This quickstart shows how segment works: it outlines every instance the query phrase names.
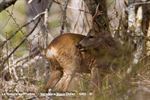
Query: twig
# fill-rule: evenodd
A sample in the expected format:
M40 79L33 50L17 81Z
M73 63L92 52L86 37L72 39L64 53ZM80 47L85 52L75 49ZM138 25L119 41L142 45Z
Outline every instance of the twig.
M14 69L15 67L15 69L20 66L23 68L23 67L27 66L27 65L32 63L35 62L36 59L40 57L44 57L43 56L39 54L42 52L38 52L34 53L30 54L32 55L25 56L19 59L15 59L17 60L13 62L15 63L9 65L9 66L13 66ZM1 73L5 72L8 68L8 66L6 66L2 71ZM28 59L29 57L30 59L31 60Z
M82 12L90 14L90 12L79 8L74 8L70 6L67 6L67 8L75 10L78 10ZM64 5L59 2L55 0L53 0L53 2L59 5L64 6Z
M11 12L8 10L6 10L6 11L15 23L17 26L18 27L20 28L19 24L17 23L13 15L13 12ZM24 34L25 34L21 28L20 32Z
M127 8L128 9L131 7L135 6L140 5L150 4L150 1L146 1L148 2L138 2L130 4Z
M96 8L95 14L94 14L92 18L92 22L94 22L97 16L98 16L103 13L99 11L99 9L100 3L99 3Z
M69 0L65 0L65 5L63 11L63 16L62 23L61 27L60 34L63 34L66 21L66 13L67 7Z
M47 8L45 9L44 20L44 25L47 29L48 24L48 20L49 14L50 9L53 3L53 1L51 0L49 0Z
M12 39L21 29L27 26L36 20L36 19L45 14L45 12L43 12L41 13L36 16L30 21L20 27L19 28L17 31L8 38L6 38L8 39L4 41L0 46L1 47L3 47L7 42L8 41Z
M41 19L40 17L38 20L38 21L30 32L30 33L27 34L24 38L19 44L20 45L17 45L14 49L7 57L4 61L3 60L2 67L3 67L6 62L17 49L22 45L25 41L33 32L37 26Z
M150 4L150 1L146 1L148 2L138 2L131 4L133 6L146 4Z
M28 3L29 4L33 2L33 0L28 0L27 4ZM42 2L40 1L42 0L38 0L38 3Z
M28 3L29 4L33 2L33 0L28 0L27 4Z
M40 52L40 50L36 50L38 51L31 53L31 54L20 59L16 61L16 64L24 60L24 63L21 64L23 64L27 62L28 62L28 61L30 57L30 60L34 58L39 55L41 57L45 57L42 55L41 54L42 49Z

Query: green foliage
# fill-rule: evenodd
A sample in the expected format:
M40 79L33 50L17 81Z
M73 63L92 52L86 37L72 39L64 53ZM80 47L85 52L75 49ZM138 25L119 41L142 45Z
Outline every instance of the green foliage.
M49 21L48 26L51 28L56 28L60 26L61 24L59 20L54 20L50 22Z
M0 15L0 20L1 24L3 20L4 22L8 17L6 12L1 12Z
M24 6L25 1L24 0L20 0L20 2L19 0L15 6L15 9L17 9L17 13L18 12L23 15L25 15L26 11L25 13L25 4Z
M25 14L25 4L24 6L25 1L24 1L20 0L22 1L17 1L15 5L16 6L12 6L7 9L7 10L0 13L0 25L1 31L4 37L7 38L11 36L13 34L15 34L15 32L20 26L21 24L22 26L25 16L24 18ZM12 49L16 47L21 41L24 37L25 34L24 34L20 31L14 36L16 37L13 37L9 43L10 45L9 44L9 49ZM18 56L22 56L25 52L26 54L26 45L24 42L22 46L21 44L21 47L17 50L20 52L14 53ZM24 32L24 33L27 31L23 30Z

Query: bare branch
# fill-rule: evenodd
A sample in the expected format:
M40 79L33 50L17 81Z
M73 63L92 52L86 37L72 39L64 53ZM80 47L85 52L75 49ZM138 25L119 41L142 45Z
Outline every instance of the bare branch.
M130 4L128 7L129 8L133 6L141 5L150 4L150 1L146 1L148 2L138 2Z
M65 0L65 5L63 9L63 16L62 23L61 27L60 34L63 34L65 25L66 23L66 13L67 7L69 0Z
M51 0L48 2L48 6L45 10L44 19L44 25L47 29L48 26L48 23L49 11L53 3L53 1Z
M43 12L41 13L36 16L30 21L20 27L19 28L17 31L8 38L6 38L8 39L4 41L0 46L1 47L2 47L8 42L6 41L10 41L21 29L27 26L36 20L36 19L45 14L45 12Z
M16 21L14 15L13 17L13 12L11 12L8 10L5 11L8 13L8 14L12 19L14 21L18 28L20 28L20 26ZM22 31L24 30L20 30L21 33L25 34L26 33Z
M99 12L100 14L99 9L100 3L99 3L96 8L95 14L93 16L92 20L93 22L98 15L99 17Z
M22 45L25 41L33 32L37 26L41 19L40 17L38 20L38 21L30 32L30 33L27 34L24 38L19 44L19 45L16 46L12 52L8 55L6 59L5 58L2 64L2 67L6 62L17 49Z
M29 4L34 0L28 0L28 4Z
M86 13L90 14L90 12L79 8L75 8L68 5L67 8L80 11ZM53 0L53 2L63 7L64 5L61 3L55 0Z

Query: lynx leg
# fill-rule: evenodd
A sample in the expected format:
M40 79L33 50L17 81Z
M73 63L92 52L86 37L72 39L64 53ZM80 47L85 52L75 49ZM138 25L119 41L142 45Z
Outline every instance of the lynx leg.
M72 72L68 71L64 71L63 75L59 82L56 84L55 89L57 91L63 91L63 92L67 91L68 88L71 81L73 77L75 72L74 71Z
M50 78L47 83L45 87L46 92L48 92L48 89L51 89L49 88L53 89L54 87L61 78L63 73L63 72L59 70L55 70L55 71L50 72Z
M102 78L100 74L101 73L99 68L95 67L94 66L91 70L91 85L95 92L96 91L100 91L100 90L102 83Z

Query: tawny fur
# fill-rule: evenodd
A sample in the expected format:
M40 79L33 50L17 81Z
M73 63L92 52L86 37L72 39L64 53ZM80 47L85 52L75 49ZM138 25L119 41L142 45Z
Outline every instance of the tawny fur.
M104 72L103 68L99 68L99 66L105 67L106 66L102 64L109 62L107 60L105 63L105 59L108 59L103 56L107 55L114 56L112 52L113 48L112 50L103 49L104 47L105 46L100 46L102 47L101 51L106 50L107 53L102 54L103 58L99 59L99 56L98 58L94 55L88 52L81 52L79 48L77 48L77 46L82 39L86 37L85 36L77 34L70 33L66 33L55 38L49 45L46 51L46 56L51 63L50 79L48 81L46 86L45 87L46 90L50 89L50 88L55 91L67 91L70 83L75 73L91 73L91 79L96 85L101 84L96 80L100 79L98 77L100 73L99 70L103 70ZM96 51L97 53L97 50L93 51L95 52ZM109 43L107 43L108 45L109 47ZM104 42L106 41L101 41ZM102 59L104 58L104 60ZM105 65L107 66L107 64ZM107 67L105 68L107 69ZM103 76L102 74L101 76ZM99 53L99 50L98 51Z

